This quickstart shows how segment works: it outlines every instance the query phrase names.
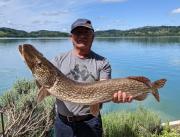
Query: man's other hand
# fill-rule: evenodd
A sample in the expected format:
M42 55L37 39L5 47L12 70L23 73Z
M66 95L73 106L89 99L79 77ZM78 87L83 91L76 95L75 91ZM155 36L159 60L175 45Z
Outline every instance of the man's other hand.
M129 104L133 99L133 97L128 95L124 92L120 91L119 91L115 93L114 93L112 101L115 103L124 103L128 102Z

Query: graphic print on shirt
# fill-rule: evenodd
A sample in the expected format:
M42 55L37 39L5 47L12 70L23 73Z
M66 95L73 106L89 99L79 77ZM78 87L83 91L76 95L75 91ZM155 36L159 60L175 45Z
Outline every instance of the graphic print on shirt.
M71 79L81 81L87 81L87 79L93 79L93 81L96 81L95 77L92 75L92 72L89 72L86 65L82 65L76 64L73 70L72 68L70 71L66 76Z

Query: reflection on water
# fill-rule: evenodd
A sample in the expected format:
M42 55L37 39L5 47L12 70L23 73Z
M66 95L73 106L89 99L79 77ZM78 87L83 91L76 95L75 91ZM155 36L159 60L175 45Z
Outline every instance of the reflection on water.
M153 110L158 112L163 119L168 119L173 120L180 119L180 110L178 106L180 103L180 89L179 85L180 77L180 37L154 37L134 38L129 38L96 38L93 44L93 50L98 53L108 58L111 64L112 68L112 78L122 77L126 77L131 75L140 76L145 76L149 78L153 81L162 78L166 78L168 81L164 88L159 90L161 103L157 103L157 102L152 95L148 96L147 100L140 102L135 101L129 104L123 104L105 103L102 112L105 113L113 111L122 110L126 109L133 110L138 106L142 106L147 107ZM0 94L12 86L15 81L20 78L32 78L31 74L22 60L19 55L17 48L18 45L25 43L33 44L39 50L49 59L53 58L53 57L61 52L67 51L71 49L72 45L68 38L59 39L0 39Z
M98 41L109 42L115 43L116 42L123 42L138 43L142 44L142 46L150 45L151 46L155 45L156 47L156 45L163 46L173 44L179 44L180 47L180 37L170 37L166 36L168 37L128 37L112 38L99 38L95 39Z
M104 42L117 43L122 42L139 43L146 45L148 44L149 45L153 46L154 44L163 45L175 44L179 44L180 47L180 38L178 35L177 37L173 36L174 37L169 36L165 36L163 37L127 37L111 38L102 38L98 37L97 36L96 41L101 42L101 41ZM67 40L68 38L64 37L66 38L5 38L0 38L0 46L3 46L4 44L15 43L21 42L22 43L29 41L38 41L43 43L45 42L49 43L53 42L57 42Z
M33 43L35 42L43 44L44 43L51 43L55 42L55 43L63 41L67 41L68 38L53 38L55 39L51 38L47 39L49 38L3 38L5 39L1 38L0 39L0 46L5 46L13 44L14 45L17 43L23 44L24 43Z

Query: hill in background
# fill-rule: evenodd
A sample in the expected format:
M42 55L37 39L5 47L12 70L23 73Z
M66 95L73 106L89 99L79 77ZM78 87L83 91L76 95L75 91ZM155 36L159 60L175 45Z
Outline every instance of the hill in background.
M123 30L110 30L96 31L95 33L96 37L121 37L138 36L180 36L180 26L145 26L147 27L135 28L137 29ZM69 33L65 32L55 31L43 30L28 32L22 30L18 30L9 28L2 27L1 29L0 27L0 37L68 37L69 35Z

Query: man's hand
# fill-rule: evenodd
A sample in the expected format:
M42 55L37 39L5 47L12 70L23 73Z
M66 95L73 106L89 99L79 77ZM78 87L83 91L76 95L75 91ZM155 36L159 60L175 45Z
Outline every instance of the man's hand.
M115 103L123 103L127 102L130 103L132 101L133 97L128 95L124 92L120 91L116 92L118 93L114 93L112 101Z

